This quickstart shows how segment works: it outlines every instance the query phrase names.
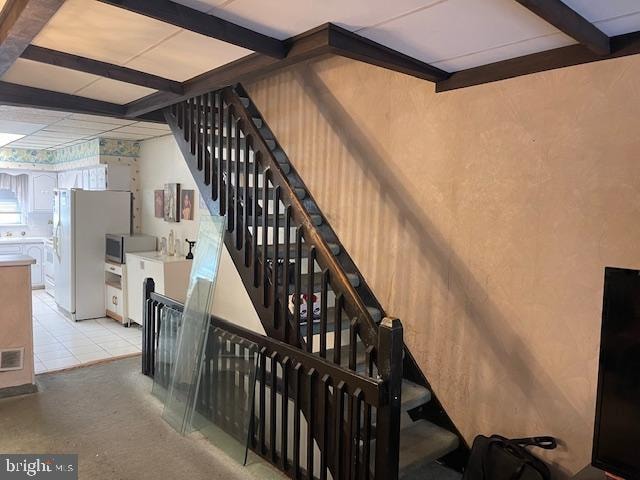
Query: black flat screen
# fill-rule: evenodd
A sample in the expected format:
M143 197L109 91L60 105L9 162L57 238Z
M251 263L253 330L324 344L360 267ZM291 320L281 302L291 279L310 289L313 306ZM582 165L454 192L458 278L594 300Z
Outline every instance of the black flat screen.
M605 274L600 356L594 442L593 449L593 465L607 471L631 479L640 479L640 271L634 270L606 267Z

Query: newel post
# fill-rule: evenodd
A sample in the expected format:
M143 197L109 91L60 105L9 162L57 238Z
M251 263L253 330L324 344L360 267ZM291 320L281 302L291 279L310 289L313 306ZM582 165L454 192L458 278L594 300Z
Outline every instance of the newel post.
M143 315L142 344L142 374L153 377L154 358L155 348L154 342L155 332L155 322L153 308L153 303L151 300L151 293L155 291L155 281L151 278L146 278L143 283L143 303L142 307Z
M401 392L403 369L403 353L404 349L403 336L403 328L400 319L385 317L378 327L378 345L377 356L379 373L387 387L385 391L386 399L385 405L378 409L376 431L376 452L375 479L398 480L401 401Z

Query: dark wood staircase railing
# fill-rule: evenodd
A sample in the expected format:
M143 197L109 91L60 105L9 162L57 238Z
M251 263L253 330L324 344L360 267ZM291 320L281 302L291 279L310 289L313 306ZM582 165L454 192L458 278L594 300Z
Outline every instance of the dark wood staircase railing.
M313 354L275 339L261 335L211 315L209 326L209 340L204 351L204 360L195 404L196 412L244 444L248 432L250 449L295 479L327 479L330 472L334 479L383 480L397 478L397 459L392 456L394 438L380 420L394 417L394 411L399 413L399 404L390 401L390 392L396 389L401 376L376 378L358 373ZM176 359L176 341L180 317L162 317L163 309L184 310L183 304L155 292L152 279L146 279L145 286L143 343L143 373L154 378L156 383L165 389L169 387L171 371ZM402 353L402 329L399 322L384 320L380 327L383 333L379 347L390 362L400 365ZM250 348L258 358L255 392L250 386L251 371L238 367L237 357L245 358ZM252 429L245 431L246 418L239 418L247 413L237 405L246 405L246 398L255 400ZM320 419L302 426L302 415L306 418ZM319 455L316 463L314 445L318 447Z
M403 358L391 361L380 353L381 332L379 327L384 311L282 148L242 86L238 85L195 97L165 109L164 114L209 211L227 218L224 241L268 336L277 339L337 365L371 378L405 378L397 391L389 392L391 410L378 415L375 432L398 438L401 411L410 412L411 420L429 419L449 447L433 450L448 463L458 466L464 462L468 447L439 402L409 351L403 345ZM390 442L388 454L392 458L399 458L399 442ZM312 315L317 294L320 298L320 310ZM391 469L398 475L398 461ZM318 423L314 431L319 432L322 426Z

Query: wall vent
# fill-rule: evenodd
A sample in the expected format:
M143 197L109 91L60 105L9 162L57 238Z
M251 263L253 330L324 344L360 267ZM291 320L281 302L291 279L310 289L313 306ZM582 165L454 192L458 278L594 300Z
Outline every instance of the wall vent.
M0 350L0 372L5 371L19 370L23 369L24 363L24 348L23 347L19 348Z

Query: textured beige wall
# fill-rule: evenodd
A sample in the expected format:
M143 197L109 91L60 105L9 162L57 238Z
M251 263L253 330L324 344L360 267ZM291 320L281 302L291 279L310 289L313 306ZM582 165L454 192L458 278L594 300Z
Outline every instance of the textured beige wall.
M314 62L247 86L250 93L385 308L403 321L406 341L451 416L470 441L477 433L500 433L510 436L553 433L563 444L550 458L565 475L589 462L592 439L604 265L640 268L640 83L640 55L627 58L548 72L437 95L430 83L349 60L335 58Z

